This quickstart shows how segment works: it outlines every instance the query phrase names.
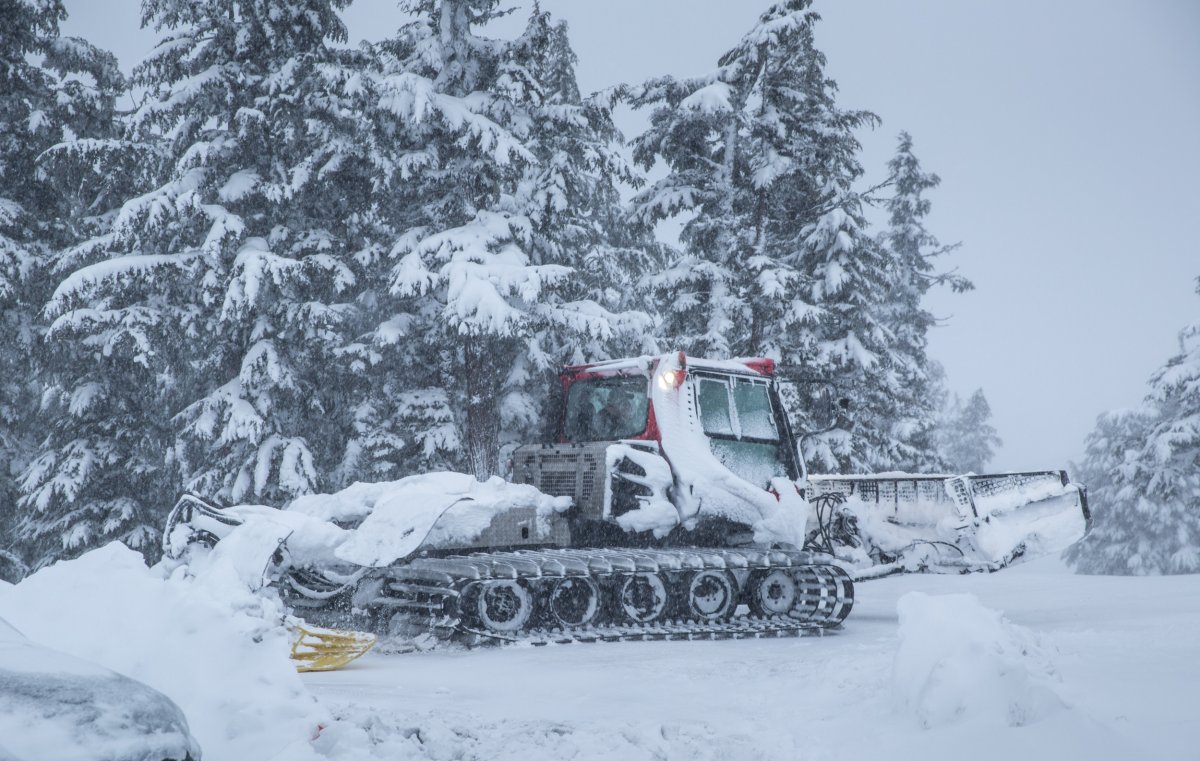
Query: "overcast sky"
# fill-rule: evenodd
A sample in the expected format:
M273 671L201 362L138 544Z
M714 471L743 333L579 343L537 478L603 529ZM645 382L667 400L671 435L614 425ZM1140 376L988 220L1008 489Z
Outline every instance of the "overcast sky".
M1200 298L1194 293L1200 264L1200 3L1193 0L1009 0L983 3L958 0L817 0L819 46L828 57L828 73L840 84L842 107L870 109L882 117L883 127L862 136L868 184L881 180L899 130L911 132L923 167L942 176L928 227L946 243L963 243L947 263L972 279L978 289L964 295L936 293L929 303L944 323L931 337L931 352L947 369L951 388L964 395L983 387L1005 445L991 465L1006 470L1060 467L1077 458L1097 413L1138 403L1150 373L1176 351L1178 329L1200 319ZM663 74L690 75L707 72L770 3L761 0L542 0L542 7L569 22L585 92ZM115 51L127 70L151 49L156 35L139 27L139 0L65 0L71 16L63 30ZM346 15L352 42L386 36L402 22L393 0L356 0ZM644 128L644 115L623 112L618 118L628 137ZM521 19L512 19L496 36L515 30ZM521 18L533 2L516 0Z

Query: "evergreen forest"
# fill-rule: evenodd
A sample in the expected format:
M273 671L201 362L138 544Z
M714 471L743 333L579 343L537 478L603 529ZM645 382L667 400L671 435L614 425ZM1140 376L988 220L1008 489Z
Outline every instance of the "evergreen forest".
M517 36L491 36L488 24L512 10L498 0L405 0L395 11L394 31L377 42L351 43L341 15L351 0L143 0L143 24L157 32L157 47L129 72L91 42L61 35L63 0L0 0L0 537L0 553L10 578L117 539L155 559L165 514L184 491L221 503L285 504L297 496L436 470L502 476L512 447L544 438L557 370L564 364L678 351L711 358L763 356L833 382L854 404L853 422L804 438L803 454L812 473L982 472L1000 443L982 390L963 400L952 394L927 341L939 321L925 301L932 288L972 289L927 223L939 177L921 165L913 136L900 131L886 167L863 167L859 135L882 124L876 113L842 103L814 36L821 19L808 0L775 2L703 74L656 77L581 93L569 28L534 4ZM1124 573L1193 572L1200 566L1200 345L1196 326L1182 335L1180 353L1154 375L1143 407L1102 417L1078 471L1091 490L1097 528L1071 557L1081 570ZM613 111L642 110L650 124L642 134L622 135ZM658 230L681 221L678 240L662 240Z

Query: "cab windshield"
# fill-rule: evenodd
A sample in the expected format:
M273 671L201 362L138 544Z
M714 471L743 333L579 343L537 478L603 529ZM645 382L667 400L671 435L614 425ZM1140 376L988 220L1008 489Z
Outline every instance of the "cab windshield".
M695 382L701 422L712 452L725 467L745 480L765 488L773 477L789 477L784 441L779 431L768 380L734 376L697 375Z
M648 379L639 376L574 381L569 387L564 435L568 442L612 441L639 435L646 430L648 411Z

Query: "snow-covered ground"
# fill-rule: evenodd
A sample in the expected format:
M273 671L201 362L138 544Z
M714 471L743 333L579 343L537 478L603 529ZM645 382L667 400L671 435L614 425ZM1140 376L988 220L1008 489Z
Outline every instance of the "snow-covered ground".
M1200 759L1200 724L1193 694L1200 681L1200 575L1142 578L1075 576L1051 557L991 575L894 577L860 584L857 605L841 632L821 637L748 641L616 643L368 655L341 671L297 676L286 663L286 638L261 628L275 613L239 591L235 573L189 579L140 566L133 552L112 546L36 574L15 587L0 588L0 615L41 643L119 670L164 692L183 708L208 761L432 759L622 759L967 759Z
M1200 715L1193 696L1200 681L1200 576L1141 578L1075 576L1054 559L1044 559L991 575L893 577L859 585L857 606L842 631L829 636L782 640L626 643L367 656L343 671L305 675L304 682L334 714L368 726L404 757L491 759L902 759L1200 759ZM903 597L903 624L896 610Z

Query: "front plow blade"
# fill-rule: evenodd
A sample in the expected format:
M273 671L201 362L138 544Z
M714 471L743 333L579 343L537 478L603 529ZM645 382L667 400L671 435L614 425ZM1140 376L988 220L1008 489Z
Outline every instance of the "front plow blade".
M328 671L340 668L369 651L376 643L377 639L374 634L301 625L296 625L294 629L295 638L291 651L291 657L296 663L296 667L298 672Z
M840 556L853 567L852 577L859 580L904 572L930 571L937 572L996 571L1019 559L1056 554L1080 539L1091 526L1085 488L1071 483L1063 470L1030 472L953 476L894 474L875 476L815 476L810 479L818 529L811 540L816 549Z

